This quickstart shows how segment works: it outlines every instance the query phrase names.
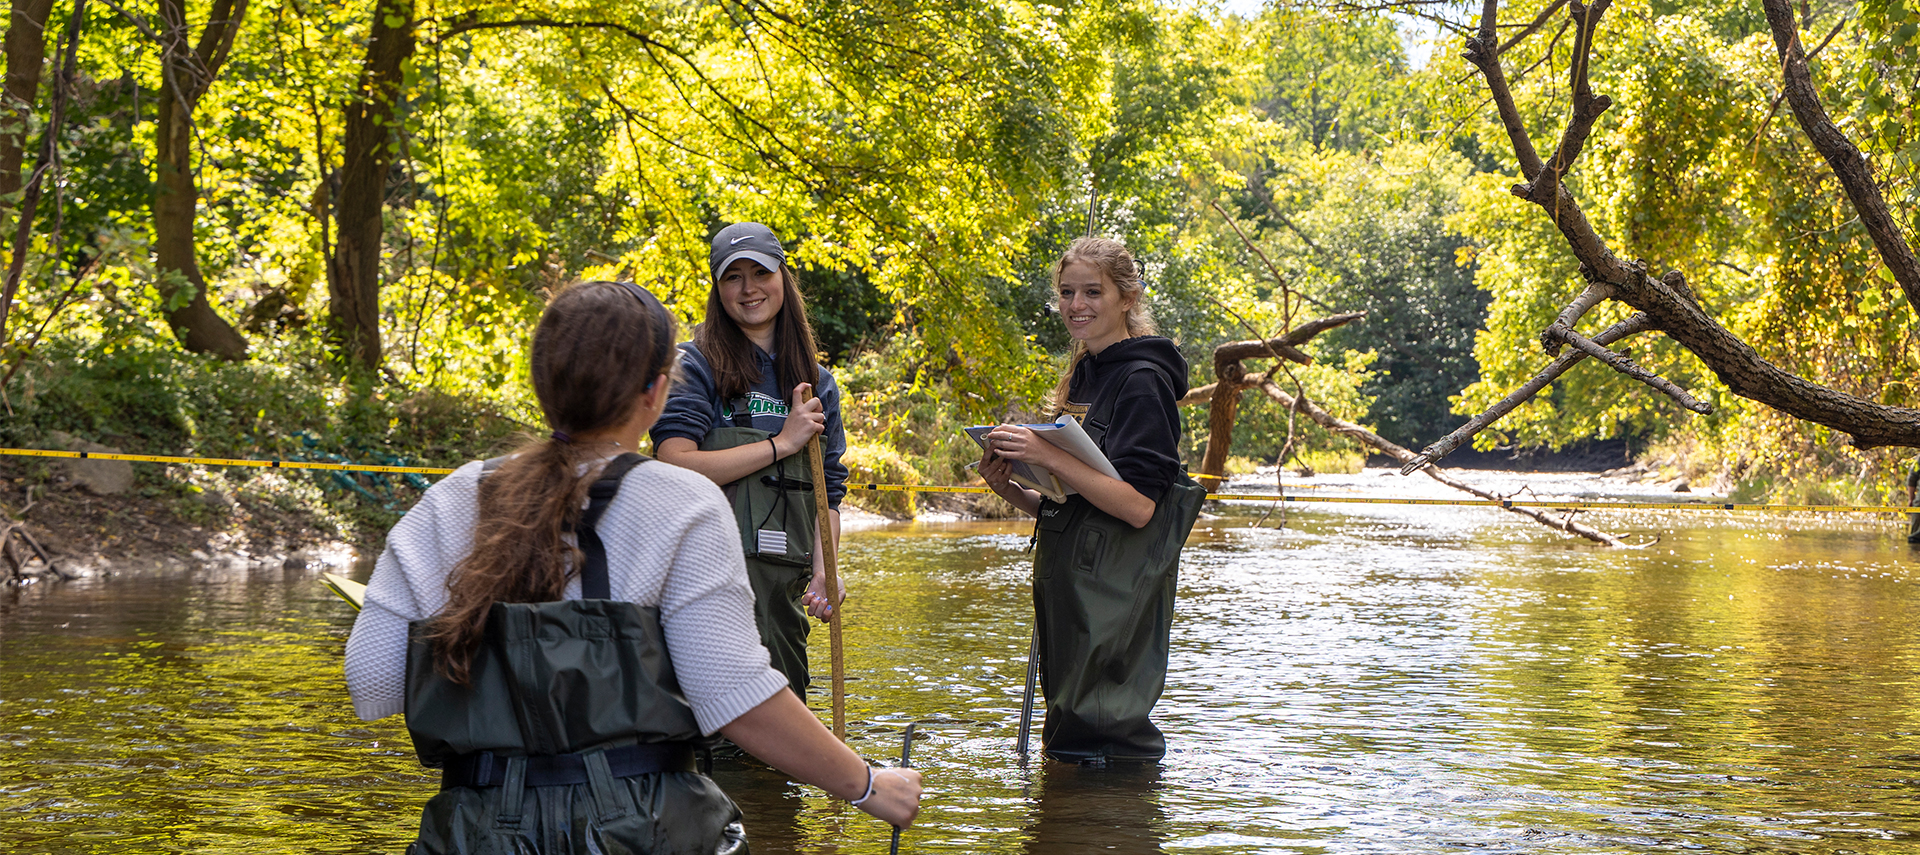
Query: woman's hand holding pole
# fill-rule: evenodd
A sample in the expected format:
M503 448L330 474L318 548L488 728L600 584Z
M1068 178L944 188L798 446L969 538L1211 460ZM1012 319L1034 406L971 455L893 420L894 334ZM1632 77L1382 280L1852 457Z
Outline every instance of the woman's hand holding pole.
M871 768L855 752L829 734L810 710L790 691L783 689L721 728L720 733L751 754L802 782L820 787L836 798L855 803L861 810L896 827L910 826L917 814L921 795L921 772L909 768Z

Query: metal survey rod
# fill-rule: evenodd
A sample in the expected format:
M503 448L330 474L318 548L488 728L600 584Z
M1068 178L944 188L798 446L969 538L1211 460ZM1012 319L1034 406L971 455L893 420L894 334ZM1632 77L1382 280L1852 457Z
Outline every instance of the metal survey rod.
M916 721L908 724L903 737L900 766L902 768L911 768L910 758L913 734ZM902 827L894 826L892 834L892 841L889 855L898 855Z
M829 619L831 672L831 713L833 734L843 742L846 738L844 707L844 664L842 640L842 603L834 601L839 592L836 545L832 530L820 434L815 434L807 444L810 463L817 517L817 528L825 576L826 597L830 607ZM814 397L810 389L798 403L804 403Z
M1024 758L1028 753L1034 698L1038 672L1038 662L1039 646L1036 620L1030 640L1027 665L1027 670L1017 742L1017 752Z

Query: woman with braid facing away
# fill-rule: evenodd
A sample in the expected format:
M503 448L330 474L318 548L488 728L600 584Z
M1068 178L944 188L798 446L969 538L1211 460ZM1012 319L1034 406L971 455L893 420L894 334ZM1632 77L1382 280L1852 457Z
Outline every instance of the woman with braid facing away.
M467 464L432 487L390 532L347 646L345 670L357 713L368 721L403 711L421 762L442 769L442 788L427 801L412 853L539 852L743 853L747 847L737 807L693 765L692 742L718 732L777 768L894 825L908 825L918 811L919 773L905 769L874 769L831 735L791 691L759 642L740 544L729 506L711 479L631 452L666 403L674 350L673 317L648 291L627 283L587 282L570 286L552 298L534 334L530 378L552 434L501 459Z

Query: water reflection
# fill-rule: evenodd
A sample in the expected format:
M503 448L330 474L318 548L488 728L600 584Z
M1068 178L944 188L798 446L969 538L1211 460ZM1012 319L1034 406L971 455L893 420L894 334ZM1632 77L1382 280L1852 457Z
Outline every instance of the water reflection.
M1660 537L1648 550L1599 551L1482 510L1361 506L1290 515L1286 530L1248 527L1256 512L1236 509L1197 528L1183 567L1168 688L1157 717L1172 747L1162 766L1094 770L1013 756L1030 616L1025 526L987 523L894 526L851 534L842 557L856 593L848 608L849 741L874 761L895 759L904 725L919 721L915 758L931 786L921 823L902 841L905 852L1421 852L1463 848L1496 852L1894 852L1913 846L1920 775L1916 563L1898 519L1873 523L1712 513L1616 517L1606 528ZM0 852L188 851L259 853L400 851L436 781L415 763L399 720L365 724L352 717L338 673L350 615L304 572L274 569L0 589ZM756 853L884 853L889 829L766 768L739 761L715 771L746 814ZM825 633L816 646L817 710L827 707Z
M1082 853L1159 853L1166 840L1163 827L1165 818L1156 799L1161 770L1156 764L1120 764L1104 768L1047 762L1041 764L1034 802L1033 817L1022 852L1034 855L1078 855Z

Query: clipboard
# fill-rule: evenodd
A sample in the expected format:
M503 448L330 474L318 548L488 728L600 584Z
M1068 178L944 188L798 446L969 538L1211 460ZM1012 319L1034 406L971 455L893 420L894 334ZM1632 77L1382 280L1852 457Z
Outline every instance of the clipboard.
M1062 414L1055 422L1021 425L1105 475L1119 480L1119 474L1072 414ZM1021 461L1010 461L1012 468L1010 479L1021 486L1036 490L1055 503L1061 503L1077 492L1046 468ZM977 425L962 428L984 451L989 443L985 436L998 425Z

